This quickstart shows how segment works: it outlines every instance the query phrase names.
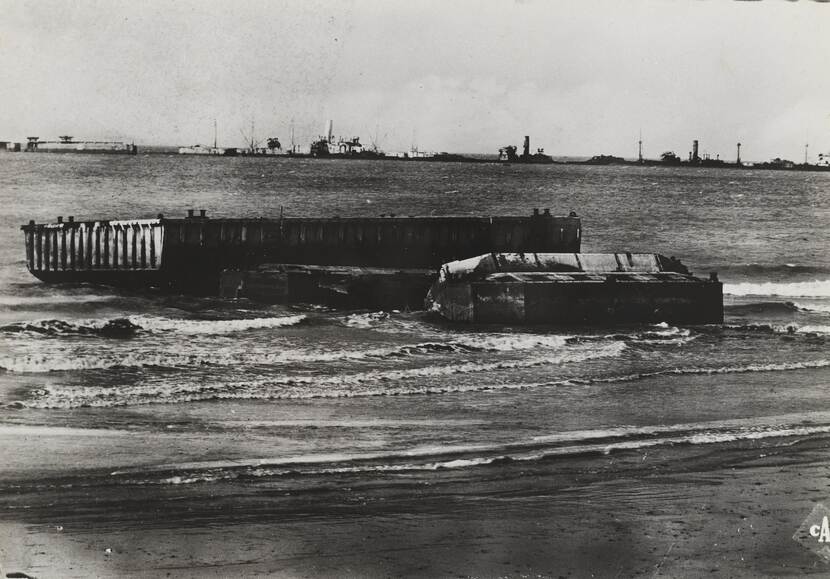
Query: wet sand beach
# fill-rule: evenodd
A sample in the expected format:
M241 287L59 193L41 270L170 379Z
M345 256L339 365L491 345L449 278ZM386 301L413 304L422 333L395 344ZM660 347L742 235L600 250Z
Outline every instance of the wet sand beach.
M157 485L114 484L108 469L68 472L59 477L32 473L14 482L4 475L0 551L4 573L23 572L38 577L217 577L240 576L323 577L710 577L825 576L830 570L826 562L791 538L815 504L830 496L830 436L818 435L796 438L774 438L699 446L691 445L591 453L525 463L510 460L471 468L397 472L370 476L356 471L334 476L294 474L272 478Z

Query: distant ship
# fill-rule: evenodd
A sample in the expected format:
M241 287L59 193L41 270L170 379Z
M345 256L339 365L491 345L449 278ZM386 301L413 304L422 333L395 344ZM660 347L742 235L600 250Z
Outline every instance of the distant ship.
M219 147L196 144L196 145L185 147L180 147L178 150L178 154L185 155L205 155L228 156L232 156L236 154L236 149L231 149Z
M244 156L287 156L289 153L283 149L282 145L277 137L271 137L266 139L265 146L263 146L252 139L249 147L240 149L238 150L238 154Z
M386 157L384 152L378 150L377 147L367 148L360 141L359 137L354 137L349 140L341 138L335 142L333 135L333 125L330 119L326 126L326 134L320 137L310 145L310 156L315 157L361 158L368 159L377 159Z
M250 136L245 139L250 141L248 146L240 148L232 147L219 147L217 144L217 124L214 120L214 142L212 146L197 144L192 146L179 148L178 153L184 155L234 156L284 156L289 155L289 152L285 151L277 137L271 137L266 139L264 145L254 139L254 127L252 123Z
M77 141L71 136L66 135L59 137L60 141L42 141L37 137L27 137L26 152L61 153L83 153L106 154L137 154L137 145L128 143L108 141Z
M544 154L544 149L540 148L533 154L530 153L530 136L524 136L523 151L521 155L517 155L517 147L513 145L506 146L499 149L499 161L503 162L518 163L545 164L555 163L549 155Z

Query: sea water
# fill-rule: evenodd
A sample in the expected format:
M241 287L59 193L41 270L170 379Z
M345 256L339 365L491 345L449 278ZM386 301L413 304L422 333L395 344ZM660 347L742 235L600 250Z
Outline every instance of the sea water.
M6 432L19 432L4 475L13 478L41 469L63 474L84 468L104 468L116 484L194 484L245 477L269 478L297 472L333 477L348 473L404 473L415 470L497 468L500 460L535 460L568 454L806 435L830 431L830 351L830 174L726 169L552 165L542 166L244 158L8 154L0 157L0 398L0 423ZM77 219L183 217L188 208L205 209L209 217L436 215L529 215L535 207L561 215L574 210L583 220L583 252L658 252L679 258L700 276L716 270L724 284L725 324L703 326L651 325L579 328L450 325L419 311L346 311L309 304L277 305L83 285L45 285L26 272L21 224L72 215ZM112 337L101 328L117 318L127 318L139 328L131 337Z

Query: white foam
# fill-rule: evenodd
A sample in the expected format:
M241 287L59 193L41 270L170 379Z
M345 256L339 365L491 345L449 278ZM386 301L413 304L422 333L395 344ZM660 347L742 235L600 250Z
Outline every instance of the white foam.
M725 328L741 331L753 330L754 329L762 331L791 335L799 333L802 334L830 334L830 326L813 324L801 325L793 323L786 325L776 325L766 324L754 325L752 324L724 325Z
M73 388L46 384L39 397L23 403L28 406L47 408L54 407L69 408L83 406L107 407L137 404L186 402L213 399L291 399L336 398L363 396L402 395L481 391L511 388L526 388L527 384L428 385L418 379L526 368L545 365L563 364L619 355L627 346L621 341L601 346L563 348L563 351L553 351L541 356L491 362L465 362L440 366L429 366L395 370L376 370L352 374L325 376L289 376L231 383L224 382L145 381L127 388L90 386Z
M566 337L555 335L508 334L458 335L455 340L444 342L422 342L409 345L396 345L360 350L280 349L276 351L229 351L190 345L185 352L151 350L126 354L99 352L85 354L65 348L55 352L34 354L25 356L0 356L0 369L17 373L43 373L59 371L72 371L126 367L157 367L180 368L204 366L230 366L281 365L293 363L318 363L353 360L380 359L403 355L431 355L467 349L507 352L531 349L538 350L562 348L566 342ZM276 324L293 322L284 318L266 318ZM205 332L213 333L212 325L203 328ZM296 316L298 323L304 316ZM161 327L168 327L166 320Z
M805 325L796 327L799 333L808 333L830 335L830 325Z
M134 316L129 318L131 322L148 331L155 332L174 332L191 335L214 335L239 332L247 330L284 327L296 325L302 322L307 317L301 314L288 316L245 319L213 320L195 320L177 319L146 316Z
M791 297L830 297L830 280L817 280L808 282L779 283L779 282L723 284L723 293L738 296L768 296Z
M371 328L390 317L388 313L381 311L379 312L363 313L350 315L345 318L344 322L347 326L360 329L366 329Z
M112 301L118 298L114 296L86 295L55 295L53 296L0 296L0 306L7 307L33 305L90 303Z
M799 362L783 363L751 364L736 366L729 366L710 368L693 367L675 368L650 372L602 378L587 379L581 382L588 383L605 383L626 382L667 375L711 375L741 373L787 371L830 367L830 359L819 359Z
M806 304L798 303L794 303L795 307L799 308L800 310L826 313L830 313L830 304L826 304L810 303Z
M625 426L609 429L565 432L502 444L454 445L421 447L397 451L347 454L330 453L274 458L253 458L230 461L209 461L151 466L116 472L112 476L141 476L148 482L147 476L153 473L181 473L161 479L158 483L178 485L238 478L242 475L268 477L290 474L351 474L472 468L489 465L502 460L535 461L551 457L590 453L603 453L679 444L701 445L773 438L786 438L830 433L830 424L793 424L792 421L803 421L809 414L768 417L766 423L759 423L759 418L646 426ZM815 413L827 421L826 413Z
M564 346L569 336L520 333L499 333L495 334L462 334L453 336L451 343L459 344L464 346L486 350L507 352L521 350L541 348L558 348Z

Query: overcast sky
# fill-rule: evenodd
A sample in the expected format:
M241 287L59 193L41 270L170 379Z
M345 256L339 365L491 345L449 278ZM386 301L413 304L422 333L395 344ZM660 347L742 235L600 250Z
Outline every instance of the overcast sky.
M423 150L491 152L531 134L533 146L555 155L615 154L634 158L640 129L646 156L655 157L667 149L686 157L694 137L701 141L701 151L734 160L736 141L743 142L743 159L765 160L777 155L801 161L808 141L813 160L819 151L830 152L830 3L769 1L620 0L433 2L420 0L241 2L222 0L117 2L0 0L0 139L51 138L67 133L80 138L133 140L137 143L183 145L213 141L213 119L218 120L220 145L241 146L253 118L257 137L277 136L287 143L293 123L297 143L307 144L333 118L336 135L358 135L388 151L408 149L414 143Z

